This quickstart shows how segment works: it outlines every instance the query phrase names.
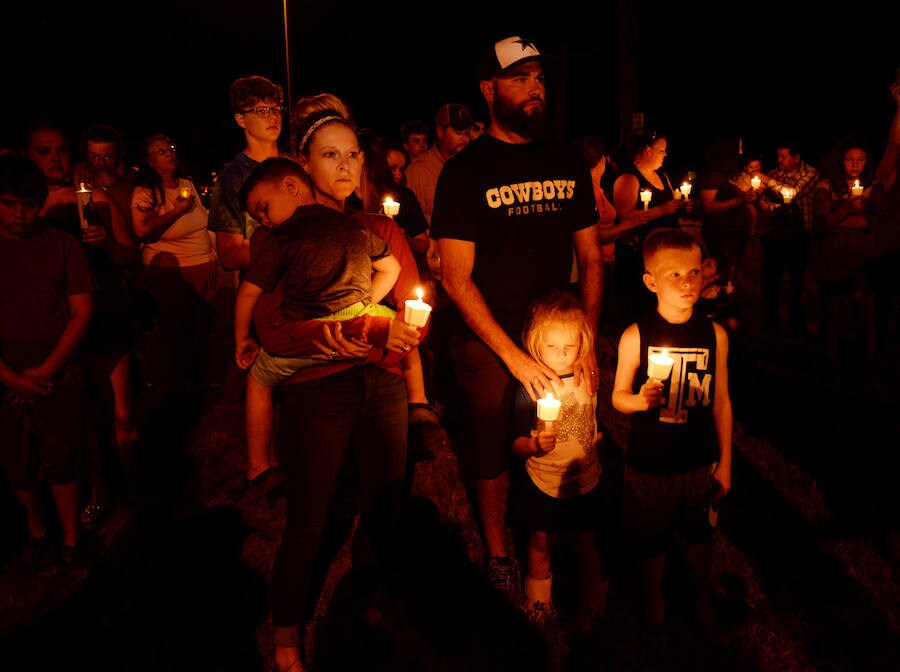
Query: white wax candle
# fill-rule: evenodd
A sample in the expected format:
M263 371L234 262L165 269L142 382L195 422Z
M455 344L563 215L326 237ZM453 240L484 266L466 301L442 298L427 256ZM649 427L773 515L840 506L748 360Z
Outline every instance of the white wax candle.
M761 185L761 178L758 176L753 176L751 179L751 187L754 189L758 189Z
M668 355L667 349L664 348L661 352L650 354L648 358L648 369L647 373L649 378L661 381L667 379L671 372L674 363L674 359Z
M432 306L422 300L423 291L420 287L415 289L418 298L414 300L410 299L405 301L405 312L404 321L409 325L421 328L425 326L432 310Z
M383 210L385 215L394 216L399 214L400 205L398 202L394 201L392 197L389 196L384 199L383 204Z
M691 192L692 187L691 183L685 182L680 186L680 191L683 197L686 199L688 198Z
M539 420L550 422L555 421L558 417L561 405L561 401L553 397L552 393L548 393L547 397L543 398L537 400L537 416Z
M854 184L851 188L851 195L854 197L862 196L864 189L860 184L859 180L857 179Z
M640 198L643 204L645 210L649 208L649 204L652 198L652 192L649 190L642 190L640 193Z
M87 211L92 199L92 190L87 183L81 182L76 190L76 200L80 226L81 230L85 230L88 226Z
M781 191L784 203L790 203L793 199L795 195L795 190L791 187L783 187Z

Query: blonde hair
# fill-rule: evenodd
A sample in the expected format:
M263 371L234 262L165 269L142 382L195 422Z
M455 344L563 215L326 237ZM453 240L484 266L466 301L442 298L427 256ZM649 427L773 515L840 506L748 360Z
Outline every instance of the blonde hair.
M330 93L324 92L317 94L297 98L291 112L291 126L295 140L299 144L299 139L303 137L303 131L307 130L309 118L315 114L330 111L343 118L352 124L352 117L349 107L337 96ZM290 148L295 154L299 155L299 146Z
M523 336L523 342L526 350L536 361L546 365L541 358L539 346L545 329L552 325L559 325L575 329L579 334L579 348L576 361L585 357L594 347L593 333L585 313L578 299L570 293L555 290L530 304L528 318Z

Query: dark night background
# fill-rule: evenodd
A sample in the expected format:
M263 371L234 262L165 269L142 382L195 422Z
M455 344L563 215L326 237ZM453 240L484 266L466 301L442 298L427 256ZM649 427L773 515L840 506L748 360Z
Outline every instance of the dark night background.
M571 4L489 3L466 5L417 2L308 2L289 0L292 97L330 90L348 101L359 123L394 134L403 120L418 117L430 121L440 104L457 100L480 112L483 106L473 71L481 45L511 33L522 32L565 67L555 69L550 84L554 114L566 136L598 131L611 146L618 143L621 125L620 60L620 17L621 7L633 7L635 18L635 110L645 113L645 125L664 130L669 137L668 171L678 180L681 170L695 169L709 140L717 132L739 132L749 145L765 151L766 169L774 168L774 141L786 135L800 139L805 158L813 161L838 138L849 132L861 132L880 156L894 106L887 92L900 60L895 37L897 23L873 5L849 5L829 16L824 5L804 2L773 4L605 2L578 8ZM283 0L115 2L90 0L79 3L25 3L4 11L4 36L0 43L4 73L3 145L16 145L26 119L47 112L62 120L73 138L90 122L110 121L126 134L132 154L146 136L161 130L172 135L199 182L242 148L242 137L228 110L227 85L236 77L261 73L286 86Z

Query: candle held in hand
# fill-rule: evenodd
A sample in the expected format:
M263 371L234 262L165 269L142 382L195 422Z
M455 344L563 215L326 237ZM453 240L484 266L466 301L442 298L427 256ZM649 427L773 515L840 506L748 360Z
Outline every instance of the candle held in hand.
M400 205L398 202L394 201L392 197L389 196L384 199L383 204L383 210L385 215L391 216L395 216L399 213Z
M87 211L92 200L92 188L88 183L80 182L75 192L76 198L77 210L79 218L80 229L83 231L87 229L88 225Z
M684 199L688 198L691 192L692 186L689 182L683 182L679 189Z
M424 327L428 320L432 306L422 300L423 291L420 287L415 289L418 298L414 300L410 299L405 301L405 312L404 321L408 324L415 327Z
M539 420L550 422L555 421L558 417L561 405L561 401L553 397L552 393L548 393L546 397L537 400L537 416Z
M851 188L851 195L854 197L858 197L863 195L864 187L861 186L859 180L857 179L854 184Z
M753 176L751 179L751 186L753 190L758 189L761 185L761 178L758 176Z
M180 190L179 194L179 198L183 200L184 200L188 199L191 195L191 191L189 187L182 187Z
M674 359L668 355L667 349L663 348L662 352L650 354L648 358L648 369L647 373L649 378L660 381L667 379L670 375L674 363Z
M649 190L642 190L640 193L640 198L644 206L645 210L649 208L649 205L652 198L652 192Z
M786 187L782 187L781 192L783 199L784 203L790 203L793 199L796 193L794 188L785 186Z

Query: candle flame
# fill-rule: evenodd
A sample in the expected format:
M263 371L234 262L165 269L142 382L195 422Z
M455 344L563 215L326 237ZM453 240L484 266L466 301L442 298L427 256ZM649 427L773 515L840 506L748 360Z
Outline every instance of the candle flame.
M667 348L663 348L661 352L661 355L665 357L669 356L668 355L668 351Z
M553 400L554 397L552 392L548 392L545 398L545 400Z
M858 188L860 186L860 182L859 179L856 179L854 183L854 187Z
M418 287L415 290L416 296L417 294L417 298L420 302L423 298L424 293L422 289L423 288Z

